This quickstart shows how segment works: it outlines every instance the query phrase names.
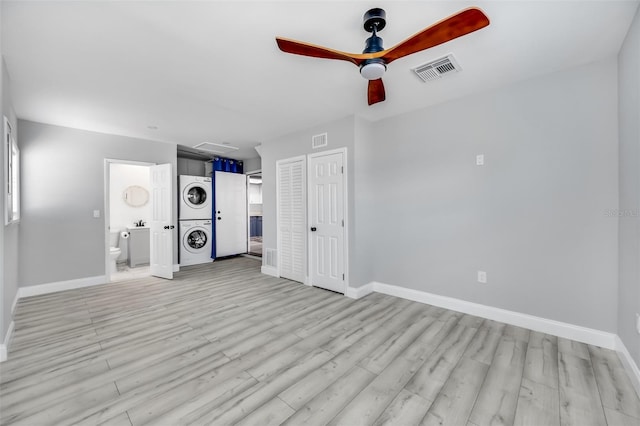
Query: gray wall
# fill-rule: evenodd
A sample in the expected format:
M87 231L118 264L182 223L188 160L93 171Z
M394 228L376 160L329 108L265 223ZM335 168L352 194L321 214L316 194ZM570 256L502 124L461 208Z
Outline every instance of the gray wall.
M349 117L303 131L290 134L274 140L262 143L263 211L263 246L265 250L277 248L276 221L276 161L297 156L344 147L347 147L347 190L350 195L354 193L354 159L357 155L354 148L354 117ZM348 211L347 224L349 233L348 239L352 254L355 246L355 207L353 194L348 199L347 206ZM327 132L328 136L328 146L315 150L311 148L311 136ZM352 255L349 260L349 279L351 283L361 281L357 276L357 270L354 264L355 259Z
M181 157L177 157L177 174L180 175L201 176L205 176L205 161L191 158Z
M19 269L21 286L26 286L105 275L104 158L157 163L171 163L174 176L174 194L177 189L176 166L176 145L85 131L20 120L18 129L21 143L22 167L22 219L19 236ZM177 225L177 202L173 204L173 218ZM98 220L92 217L93 210L100 210L101 216ZM174 253L174 263L177 263L177 248ZM177 227L173 241L177 241Z
M2 311L0 315L0 343L4 342L5 335L12 319L11 312L11 307L17 293L18 281L18 255L19 243L18 234L21 223L13 223L7 226L4 225L5 196L3 190L0 194L0 242L0 291L0 307ZM4 59L3 57L0 66L1 79L0 94L2 102L2 115L7 117L12 125L14 135L19 144L17 119L12 106L10 80ZM4 147L0 147L0 180L4 182L4 170L5 166ZM4 134L3 121L0 125L0 132Z
M377 229L380 225L375 220L371 213L379 207L379 199L374 186L368 182L377 172L372 165L374 153L371 148L375 137L372 123L360 118L356 118L354 124L354 167L351 171L354 181L354 191L350 193L353 200L355 219L351 224L351 230L354 234L355 243L351 245L350 255L351 275L350 286L357 287L374 281L373 268L374 254L378 250L376 237Z
M604 210L618 208L617 68L614 60L609 60L530 80L502 89L468 97L413 113L375 123L375 137L371 142L370 172L364 177L369 188L364 193L375 194L378 206L369 210L369 232L375 235L376 249L370 263L377 281L611 332L617 332L617 219L604 216ZM488 271L488 284L479 284L476 280L476 270ZM475 166L475 156L485 154L485 167Z
M349 229L351 286L377 281L611 332L617 332L618 280L618 219L605 213L618 207L618 120L617 69L615 61L610 59L516 84L511 87L479 94L408 114L371 123L353 117L263 143L264 248L276 248L275 161L311 152L310 136L328 130L330 149L341 146L349 147ZM476 270L488 271L488 284L479 284L476 280ZM485 154L485 167L475 165L476 154Z
M640 338L635 329L635 315L640 312L640 110L640 9L636 15L619 55L619 109L620 143L619 159L620 165L620 199L619 210L624 214L619 220L619 291L618 334L633 357L637 365L640 365ZM630 212L632 216L625 215Z
M245 173L254 171L262 169L261 168L261 158L257 157L259 158L254 158L243 160L243 169Z

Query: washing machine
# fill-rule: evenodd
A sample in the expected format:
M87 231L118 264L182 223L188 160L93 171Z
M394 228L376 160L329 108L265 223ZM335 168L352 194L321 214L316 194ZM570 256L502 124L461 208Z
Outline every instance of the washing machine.
M183 220L179 221L180 240L180 265L185 266L212 262L211 256L212 246L212 222L209 218L208 220Z
M212 178L206 177L183 175L179 175L180 197L179 220L208 219L212 219Z

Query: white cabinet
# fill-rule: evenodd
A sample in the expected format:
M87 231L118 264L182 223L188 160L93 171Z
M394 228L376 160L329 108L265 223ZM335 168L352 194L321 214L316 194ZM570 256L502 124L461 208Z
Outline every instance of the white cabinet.
M149 264L150 260L150 233L148 227L136 227L132 228L128 228L130 235L128 242L128 263L129 267L135 267L141 265Z

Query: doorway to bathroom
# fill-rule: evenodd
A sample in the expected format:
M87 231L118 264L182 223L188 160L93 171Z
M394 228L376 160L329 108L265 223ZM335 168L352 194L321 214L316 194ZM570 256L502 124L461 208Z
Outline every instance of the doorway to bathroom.
M247 173L247 193L249 225L249 229L248 254L252 256L262 257L262 182L261 171Z
M109 282L121 281L150 276L150 229L148 225L151 218L150 175L150 167L154 164L116 160L108 160L105 169L105 201L106 205L105 214L106 233L109 239L109 248L106 252L106 274Z

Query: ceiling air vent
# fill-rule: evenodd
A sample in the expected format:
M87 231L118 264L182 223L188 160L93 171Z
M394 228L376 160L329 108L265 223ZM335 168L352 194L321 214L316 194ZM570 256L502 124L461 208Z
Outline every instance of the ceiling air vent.
M418 66L412 70L425 82L435 80L452 73L459 72L461 69L454 57L452 53L445 57L437 59L428 63Z
M312 149L315 149L327 146L328 142L327 133L323 133L323 134L312 136Z
M192 147L200 150L210 152L216 154L227 154L227 153L239 150L239 148L226 143L220 144L209 142L203 142L199 144Z

